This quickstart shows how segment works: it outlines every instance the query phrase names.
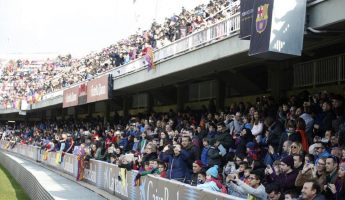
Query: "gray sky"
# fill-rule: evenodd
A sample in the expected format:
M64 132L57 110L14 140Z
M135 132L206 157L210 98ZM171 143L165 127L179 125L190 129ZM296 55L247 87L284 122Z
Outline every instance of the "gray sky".
M180 13L182 5L189 10L197 5L208 2L210 0L137 0L134 5L132 0L0 0L0 57L37 57L60 54L70 53L74 56L81 56L93 51L98 51L135 32L139 27L147 29L154 18L159 22L175 13Z

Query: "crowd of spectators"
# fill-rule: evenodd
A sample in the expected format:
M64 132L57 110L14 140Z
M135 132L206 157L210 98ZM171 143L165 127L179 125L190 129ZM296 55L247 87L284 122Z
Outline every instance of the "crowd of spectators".
M141 176L152 174L188 184L207 190L217 191L244 198L253 199L337 199L344 199L345 169L345 135L344 96L330 93L325 91L312 95L305 91L297 95L291 96L278 102L271 97L258 97L255 103L234 103L224 110L217 112L211 102L209 107L197 111L186 108L185 112L151 113L141 114L124 118L115 114L109 122L104 123L102 118L80 120L54 121L39 122L33 125L23 123L5 124L1 126L0 134L1 140L10 140L12 146L18 143L28 144L40 146L44 151L59 151L77 154L82 149L86 155L86 159L94 159L116 164L129 170L139 170L138 180Z
M194 32L202 29L212 24L216 23L233 14L239 11L239 0L212 0L206 5L202 4L191 10L187 10L183 7L180 14L176 14L166 19L160 24L154 21L149 30L139 30L134 34L125 39L118 41L117 43L103 49L99 52L93 52L80 59L74 58L70 55L58 56L57 59L40 61L21 59L23 60L12 60L0 65L0 89L0 102L4 108L20 108L20 104L23 99L30 104L40 101L43 95L69 86L82 81L89 80L98 75L112 68L126 64L144 55L147 48L158 49L163 47Z

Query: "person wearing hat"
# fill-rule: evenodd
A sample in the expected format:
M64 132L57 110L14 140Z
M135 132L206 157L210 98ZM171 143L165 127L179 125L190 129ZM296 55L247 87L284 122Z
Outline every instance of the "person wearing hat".
M213 167L209 168L206 172L206 180L204 184L197 185L197 188L202 189L208 190L211 191L215 191L220 192L227 193L226 187L217 179L218 175L218 165L214 165Z
M203 167L204 167L201 160L195 160L192 165L193 173L191 177L191 184L192 186L196 186L198 182L198 174L203 171Z
M280 167L281 173L278 175L269 165L266 169L266 170L269 175L270 180L271 178L271 182L276 182L280 187L282 191L283 192L287 190L295 189L295 181L297 177L298 173L298 171L294 170L294 162L292 154L287 156L281 159Z
M246 199L266 200L267 198L267 194L264 185L262 184L263 174L260 170L255 170L251 171L249 176L248 178L249 182L248 184L241 180L240 180L236 174L229 174L226 179L227 184L229 191L232 191L238 193L242 196L246 196L248 198Z

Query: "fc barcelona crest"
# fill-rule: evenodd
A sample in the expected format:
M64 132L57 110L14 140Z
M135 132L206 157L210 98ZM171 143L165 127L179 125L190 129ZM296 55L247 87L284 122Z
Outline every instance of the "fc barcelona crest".
M260 6L257 8L256 27L256 31L260 34L265 30L267 25L268 19L268 10L269 4L265 4Z

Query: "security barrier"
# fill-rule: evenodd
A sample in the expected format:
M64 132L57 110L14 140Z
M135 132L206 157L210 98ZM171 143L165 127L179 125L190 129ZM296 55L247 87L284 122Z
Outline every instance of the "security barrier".
M166 179L151 175L141 177L141 186L135 186L135 178L138 173L136 170L128 171L113 164L108 163L96 160L89 160L89 167L84 172L85 182L96 186L122 199L137 199L146 200L165 199L163 200L174 199L178 200L187 199L207 199L230 200L239 200L241 199L230 195L202 190L195 187L172 180ZM38 161L45 165L76 177L78 169L77 166L77 157L74 155L65 153L60 164L56 159L57 152L49 152L43 160L44 155L40 148L28 145L16 144L12 149L8 141L0 141L0 147L1 149L16 153L35 161Z
M24 189L27 193L29 195L30 199L39 200L52 200L54 199L40 184L35 177L17 162L12 159L0 151L0 159L1 163L19 183ZM0 198L1 200L1 196L0 194Z

